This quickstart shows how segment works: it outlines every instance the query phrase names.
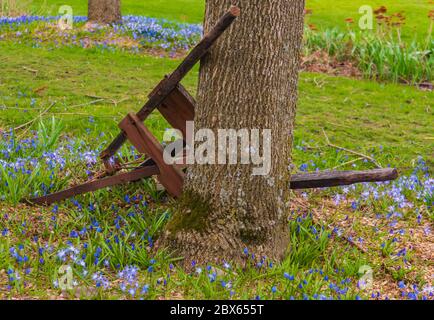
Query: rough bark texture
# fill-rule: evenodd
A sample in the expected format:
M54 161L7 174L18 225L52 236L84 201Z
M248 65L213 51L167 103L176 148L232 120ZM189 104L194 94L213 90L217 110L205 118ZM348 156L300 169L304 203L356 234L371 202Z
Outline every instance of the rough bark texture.
M120 0L88 0L88 18L89 22L92 22L108 24L122 21L121 11L121 7Z
M195 122L195 129L210 128L215 131L220 128L243 129L272 129L272 163L270 175L264 176L252 176L252 165L195 165L188 169L183 197L180 201L180 206L169 223L162 241L184 258L187 265L193 260L200 262L220 262L224 259L238 262L242 260L244 247L255 253L257 257L265 256L279 261L284 255L288 245L287 221L290 193L290 172L292 139L297 99L297 89L301 42L303 33L304 0L208 0L206 5L205 32L209 30L221 15L233 4L241 7L241 15L234 24L221 38L201 63Z

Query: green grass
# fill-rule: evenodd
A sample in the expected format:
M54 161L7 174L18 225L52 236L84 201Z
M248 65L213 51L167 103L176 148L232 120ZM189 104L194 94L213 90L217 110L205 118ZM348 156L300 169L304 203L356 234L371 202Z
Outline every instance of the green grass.
M122 15L144 15L152 17L167 18L165 19L194 23L201 23L203 19L204 9L204 1L192 0L179 0L175 1L171 0L136 1L132 0L122 0ZM87 15L87 0L33 0L30 10L32 13L48 15L58 15L59 8L63 5L70 5L73 9L75 15Z
M340 299L354 299L356 295L366 296L356 288L359 267L367 263L365 256L341 240L329 238L330 231L319 229L318 241L311 234L312 219L308 217L296 221L294 216L289 224L292 251L282 263L272 265L267 262L260 267L247 258L244 266L233 266L226 271L221 265L210 269L205 265L185 271L178 268L169 268L169 264L176 261L164 251L152 252L148 238L135 236L145 234L156 238L167 220L167 212L144 205L130 206L123 201L123 192L141 194L144 190L135 185L134 188L119 188L110 194L103 192L99 193L93 210L62 205L55 213L47 209L20 211L0 223L0 227L9 227L9 235L0 237L0 270L11 270L7 280L4 271L0 273L0 298L29 297L44 299L54 299L61 292L54 282L63 274L59 272L61 266L70 265L73 271L73 279L77 281L77 287L62 293L65 298L98 299L129 299L143 297L147 299L175 298L192 299L252 299L258 296L262 299L302 299L306 294L311 297L319 292L325 296L337 298L337 293L329 285L334 284L347 291L340 295ZM141 271L132 283L126 283L127 289L134 288L135 283L140 284L134 296L120 290L115 268L122 269L130 265L137 265ZM110 288L97 287L90 275L101 273L110 283ZM80 231L85 225L89 228L82 237L73 239L70 235L71 230ZM76 250L59 259L59 252L72 247ZM151 287L146 295L139 294L144 284ZM112 221L117 219L120 226L118 231ZM10 254L11 250L17 252L18 258ZM106 259L110 262L108 267L103 264ZM86 268L82 267L80 260L84 261ZM3 217L7 213L0 208ZM292 278L284 278L285 272ZM88 226L97 226L92 231ZM272 287L276 287L276 292L272 293ZM39 238L35 241L31 239L35 236ZM230 285L223 287L222 282ZM23 227L23 221L29 224ZM113 204L116 211L110 208ZM100 260L94 259L97 254Z
M6 108L0 112L0 127L6 129L33 120L46 106L56 103L45 116L54 115L63 119L66 127L65 131L71 134L82 134L89 125L88 118L94 115L98 127L109 136L117 134L117 124L127 112L137 111L146 100L146 95L164 75L170 72L179 61L125 53L67 48L52 50L44 48L36 49L17 44L1 43L0 60L4 66L0 79L0 105ZM433 138L431 124L433 120L433 93L421 91L409 86L387 84L314 74L303 73L300 82L300 101L297 119L296 139L311 144L323 144L325 140L322 133L323 128L334 144L365 152L371 152L374 147L383 165L404 166L420 155L432 162ZM155 113L147 123L160 137L167 124ZM195 95L197 68L184 80L184 85ZM301 154L301 159L295 159L299 164L305 160ZM381 146L388 152L379 152Z
M137 183L95 192L49 208L39 208L14 204L16 194L10 191L16 187L0 185L0 196L5 197L0 206L0 298L22 298L55 299L62 293L62 298L101 299L171 299L252 299L256 297L263 299L304 299L337 298L342 299L369 298L371 292L360 290L357 285L362 267L372 268L377 282L387 281L392 288L398 280L417 284L420 289L428 284L419 272L430 265L428 260L419 261L411 250L400 259L395 254L407 243L409 236L390 235L390 220L384 217L393 203L389 197L360 199L364 190L372 185L351 189L348 194L349 200L337 205L328 204L338 189L310 192L308 205L294 205L289 216L288 230L291 239L288 254L281 263L266 261L259 263L245 254L245 263L237 266L213 265L202 265L186 270L171 266L179 257L164 250L153 250L153 243L158 237L166 224L173 217L163 193L157 190L151 179ZM36 182L56 185L67 176L72 180L82 176L86 168L79 156L97 144L102 135L99 127L91 127L86 133L88 145L80 139L64 140L54 144L62 127L59 122L44 121L46 125L38 125L36 150L32 142L9 139L0 141L1 159L13 163L19 159L42 158L45 151L56 151L57 157L66 159L64 169L52 169L46 161L39 161ZM60 269L70 265L76 285L71 289L62 292L56 283L63 274ZM118 271L132 265L137 266L141 270L132 281L119 280ZM417 206L423 220L431 219L422 199L415 199L418 189L406 195ZM406 224L406 228L420 228L413 210L403 210L404 216L398 220ZM349 243L349 235L359 242L357 235L365 238L369 249L365 254ZM17 170L12 175L22 188L22 181L32 182L27 173ZM332 159L333 155L315 158L311 153L310 158L319 164L324 158ZM363 224L365 220L374 221L377 231ZM346 229L340 225L350 217L354 219ZM390 295L390 291L381 290L382 298ZM139 293L145 285L150 285L145 294ZM386 184L377 191L391 189ZM126 284L126 290L121 290L120 283ZM355 209L351 203L354 199L357 204ZM133 294L128 290L136 288ZM399 241L392 241L397 236Z
M320 32L306 32L304 49L307 54L318 51L326 52L331 58L343 62L352 62L366 78L386 81L414 83L431 82L433 75L434 59L432 54L434 42L429 34L429 30L433 31L434 21L430 21L428 14L434 7L426 0L420 0L409 3L408 1L366 1L337 2L309 0L306 7L314 12L306 17L306 24L315 26L319 28ZM203 20L204 1L152 1L142 2L123 1L124 14L139 14L149 16L162 17L174 20L199 23ZM389 9L387 15L403 11L407 19L403 27L360 32L358 21L360 17L358 10L362 5L369 5L374 9L384 5ZM34 13L56 15L59 7L64 2L49 0L33 1L30 11ZM86 1L70 1L65 3L72 6L76 15L86 15ZM355 22L349 29L345 21L346 18L353 18ZM29 37L35 38L30 32ZM328 10L332 6L334 10ZM374 27L377 27L374 20Z
M434 42L419 43L415 41L405 45L391 30L385 34L358 33L353 29L343 32L336 28L333 29L328 29L323 32L306 29L305 33L303 50L304 56L308 60L320 53L325 54L331 59L336 61L335 64L340 63L347 64L350 62L355 65L362 75L366 78L381 81L390 81L397 83L417 84L425 82L431 82L433 78L434 68L434 57L431 52L434 50ZM327 61L322 62L326 65Z
M360 16L358 12L360 7L366 5L372 6L374 10L382 6L386 6L390 13L404 11L407 18L407 22L403 29L403 38L410 41L414 39L425 40L430 23L428 16L429 11L434 9L434 5L430 5L428 0L354 0L350 1L316 0L307 0L307 8L313 9L313 15L308 18L308 23L313 23L321 29L328 29L336 27L346 28L345 18L352 18L357 22Z
M363 0L347 1L341 0L337 1L333 0L307 0L307 8L312 9L314 14L308 17L307 22L317 25L320 29L328 29L336 27L342 28L346 27L345 19L351 17L357 20L360 16L358 12L361 5L370 5L375 9L383 5L387 7L391 12L405 11L407 18L407 23L403 29L403 39L410 41L414 39L425 40L429 26L428 12L434 9L434 6L429 4L428 0ZM162 0L144 1L122 0L123 14L131 14L167 18L167 19L197 23L202 23L204 12L204 0ZM73 7L75 15L87 15L87 1L83 0L33 0L32 11L36 13L57 15L58 9L61 5L69 5Z

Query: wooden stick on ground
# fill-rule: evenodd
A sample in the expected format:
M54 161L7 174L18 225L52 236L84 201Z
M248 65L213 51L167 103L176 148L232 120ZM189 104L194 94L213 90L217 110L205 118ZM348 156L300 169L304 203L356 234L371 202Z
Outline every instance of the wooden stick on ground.
M39 119L41 119L56 103L57 102L53 102L53 103L41 112L38 116L31 120L12 129L15 130L13 131L19 130L28 126L32 124Z
M378 167L376 168L382 168L381 164L380 164L373 158L369 156L353 150L342 147L336 145L331 143L324 129L322 129L324 135L328 146L333 148L340 149L352 154L357 155L366 159L370 161Z
M359 171L334 171L313 173L299 174L292 176L290 185L291 189L299 189L318 188L348 185L365 182L377 182L395 180L398 176L398 171L395 169L373 169L375 170Z

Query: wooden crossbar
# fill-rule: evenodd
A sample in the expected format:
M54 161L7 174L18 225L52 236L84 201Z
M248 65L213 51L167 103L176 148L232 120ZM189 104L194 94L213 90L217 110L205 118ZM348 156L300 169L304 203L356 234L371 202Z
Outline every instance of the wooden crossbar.
M69 188L65 190L48 195L31 199L25 199L21 202L32 204L47 206L65 199L90 192L109 187L130 182L133 182L159 174L159 167L152 165L133 170L129 172L119 174L92 181L76 186Z
M181 131L184 137L186 137L186 125L187 121L193 121L195 113L195 101L184 88L180 83L175 89L162 103L157 109L168 122L174 128Z

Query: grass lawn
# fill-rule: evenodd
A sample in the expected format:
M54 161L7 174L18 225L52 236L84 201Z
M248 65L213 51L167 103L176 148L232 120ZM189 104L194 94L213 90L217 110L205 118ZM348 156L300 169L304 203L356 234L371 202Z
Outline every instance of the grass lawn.
M171 20L183 21L191 23L201 23L203 18L204 10L204 1L199 0L178 0L176 1L166 0L144 1L124 0L122 2L122 15L144 15L154 17L165 18ZM57 15L61 5L70 5L74 11L74 15L87 15L87 0L33 0L30 7L30 11L35 14L52 15Z
M307 8L313 9L313 15L308 18L308 22L316 24L321 29L338 27L345 28L345 18L353 18L356 22L360 16L358 12L360 7L366 5L372 6L374 10L382 6L386 6L390 13L394 13L404 11L407 18L406 24L403 28L403 38L407 40L425 40L427 36L430 22L428 18L428 12L434 9L434 5L427 0L366 0L357 0L347 1L341 0L337 1L329 0L307 0Z
M117 52L103 52L97 49L88 50L67 48L52 50L42 48L36 49L17 44L1 43L0 60L4 66L0 79L0 105L7 108L0 113L1 127L6 128L32 120L44 108L52 103L56 103L47 115L56 115L64 119L69 133L82 134L88 124L87 119L91 116L95 117L97 126L109 135L115 135L117 124L128 111L137 111L146 100L146 95L161 78L175 67L179 61ZM296 139L314 145L324 143L323 128L334 142L341 146L365 152L376 152L382 163L404 168L420 154L431 163L434 144L431 124L433 120L434 96L432 92L421 91L409 86L387 84L314 74L303 73L300 82L300 103L298 113ZM161 134L167 126L156 113L148 124ZM197 74L196 68L185 80L184 85L195 94ZM100 98L107 99L93 104L88 104ZM305 160L296 158L296 162L300 164Z
M356 20L360 16L358 12L360 7L364 5L370 5L375 9L383 5L387 7L391 13L404 11L407 17L407 22L403 29L403 38L407 40L425 40L427 36L429 25L428 12L434 9L433 4L429 4L429 0L361 0L347 1L341 0L337 1L333 0L307 0L306 7L313 10L313 15L309 16L307 21L316 25L322 29L338 27L345 28L346 24L344 20L350 17ZM195 23L201 23L203 19L204 9L204 0L166 0L144 1L122 0L123 14L131 14L165 18L173 20L183 21ZM87 15L87 1L83 0L33 0L31 8L33 12L40 14L46 14L57 15L58 9L61 5L69 5L73 7L75 15Z

